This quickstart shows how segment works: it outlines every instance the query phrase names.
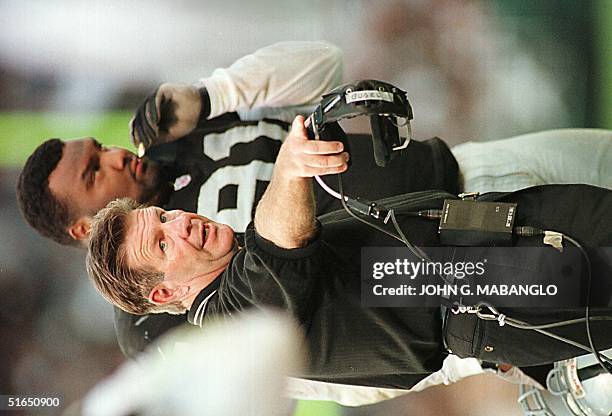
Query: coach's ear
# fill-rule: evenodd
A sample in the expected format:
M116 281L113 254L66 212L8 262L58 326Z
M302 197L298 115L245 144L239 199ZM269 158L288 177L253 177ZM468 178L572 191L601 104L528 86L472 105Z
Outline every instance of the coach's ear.
M68 232L71 237L76 240L87 240L91 227L91 217L83 216L78 219L68 228Z
M151 291L148 297L149 301L155 304L160 305L176 300L179 296L180 292L173 288L170 288L163 283L163 282L156 285Z

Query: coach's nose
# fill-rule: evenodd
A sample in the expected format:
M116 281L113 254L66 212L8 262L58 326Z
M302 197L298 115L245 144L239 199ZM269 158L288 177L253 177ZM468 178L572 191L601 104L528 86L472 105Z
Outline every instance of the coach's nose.
M179 238L186 239L190 236L191 230L191 219L189 215L185 212L181 212L174 216L168 221L162 225L167 231L171 231L175 235L179 237Z

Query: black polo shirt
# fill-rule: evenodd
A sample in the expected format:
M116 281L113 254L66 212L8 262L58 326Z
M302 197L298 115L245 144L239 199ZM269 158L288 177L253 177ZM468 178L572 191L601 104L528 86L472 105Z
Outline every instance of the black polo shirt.
M360 252L363 246L401 246L400 242L366 226L345 214L339 212L323 219L317 238L304 248L287 250L278 247L258 235L251 225L245 234L245 246L233 258L228 269L197 297L189 313L189 321L206 329L206 323L220 317L227 318L253 307L274 307L288 311L298 322L304 331L309 360L308 369L300 376L322 381L408 389L428 374L440 369L445 355L442 341L440 308L366 308L361 304ZM412 235L430 236L429 245L435 245L436 223L419 221L405 216L404 223ZM427 200L415 199L423 206L428 206L433 199L438 203L446 193L427 193Z

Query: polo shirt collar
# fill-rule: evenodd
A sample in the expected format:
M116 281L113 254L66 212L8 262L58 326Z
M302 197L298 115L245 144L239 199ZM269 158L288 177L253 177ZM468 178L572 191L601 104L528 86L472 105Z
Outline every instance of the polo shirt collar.
M221 273L207 286L197 295L188 313L188 320L191 324L202 327L207 307L209 301L217 292L221 282L221 277L224 273Z

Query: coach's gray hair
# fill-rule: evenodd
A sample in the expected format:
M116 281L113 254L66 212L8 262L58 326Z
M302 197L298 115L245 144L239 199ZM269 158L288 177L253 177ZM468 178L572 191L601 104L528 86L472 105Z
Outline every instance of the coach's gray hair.
M96 288L109 302L127 312L138 315L165 312L175 314L182 314L187 310L179 301L171 302L161 305L154 304L148 298L152 289L164 280L164 274L151 268L135 269L130 268L127 264L125 245L127 215L132 211L141 207L136 202L128 198L123 198L111 202L94 216L90 232L86 262L87 271Z

